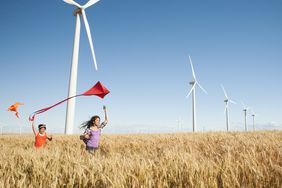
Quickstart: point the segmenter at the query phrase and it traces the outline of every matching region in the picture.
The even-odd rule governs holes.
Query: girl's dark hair
[[[82,123],[80,128],[82,129],[86,129],[87,128],[88,129],[92,126],[94,125],[93,122],[94,121],[98,118],[100,119],[100,117],[96,115],[94,116],[90,119],[90,120],[83,123]]]

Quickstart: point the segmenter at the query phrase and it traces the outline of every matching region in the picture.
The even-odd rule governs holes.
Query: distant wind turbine
[[[255,118],[257,115],[252,108],[252,113],[253,127],[253,131],[255,131]]]
[[[224,112],[226,116],[226,126],[227,132],[229,131],[229,127],[230,123],[229,122],[229,102],[235,104],[237,103],[230,99],[229,98],[225,89],[223,85],[221,85],[223,91],[225,96],[225,101],[224,99],[225,104],[225,108]]]
[[[89,42],[93,60],[94,62],[95,69],[97,70],[97,66],[93,43],[89,25],[85,11],[85,9],[86,9],[91,6],[98,2],[100,0],[89,0],[86,4],[82,6],[74,1],[72,0],[62,0],[65,2],[69,4],[73,5],[77,8],[74,12],[74,16],[76,16],[76,23],[74,41],[71,70],[69,84],[69,90],[68,97],[76,96],[77,76],[78,59],[79,53],[80,29],[81,28],[80,17],[82,15],[85,27]],[[66,117],[65,130],[65,134],[72,134],[73,132],[74,117],[75,109],[75,98],[73,98],[69,100],[68,99]]]
[[[192,61],[190,55],[189,57],[189,61],[191,66],[193,78],[193,80],[189,83],[192,87],[190,91],[186,97],[187,98],[189,97],[192,92],[192,118],[193,132],[196,132],[197,131],[196,114],[196,86],[197,86],[203,91],[207,94],[207,92],[199,83],[196,78],[195,72],[193,66]]]
[[[182,130],[182,120],[180,116],[177,121],[178,128],[181,133]]]
[[[245,127],[245,131],[248,131],[247,120],[247,111],[249,110],[249,106],[248,108],[242,101],[242,104],[244,113],[244,117]]]

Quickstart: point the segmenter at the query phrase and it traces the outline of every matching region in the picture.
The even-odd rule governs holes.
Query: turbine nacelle
[[[73,13],[74,16],[77,16],[77,14],[82,15],[82,9],[80,8],[76,8],[74,12]]]
[[[244,102],[241,102],[243,109],[243,111],[247,112],[250,108],[245,105]]]
[[[250,107],[251,111],[251,116],[256,117],[254,116],[258,116],[257,115],[254,111],[252,107]]]
[[[253,112],[252,115],[254,117],[258,115],[259,114],[257,114]]]
[[[197,81],[193,81],[189,82],[190,85],[194,85],[196,82]]]

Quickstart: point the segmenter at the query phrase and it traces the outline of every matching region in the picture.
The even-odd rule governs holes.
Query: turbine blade
[[[80,5],[74,1],[72,0],[63,0],[64,2],[69,4],[74,5],[80,8],[81,8],[81,5]]]
[[[90,0],[82,7],[85,9],[91,6],[99,1],[100,0]]]
[[[194,89],[195,89],[196,85],[196,84],[195,82],[187,96],[185,97],[188,98],[191,94]]]
[[[96,71],[98,69],[97,67],[95,54],[94,51],[94,47],[93,45],[91,33],[88,21],[86,15],[85,11],[84,10],[83,8],[82,10],[82,14],[84,22],[84,23],[86,30],[90,46],[93,59]]]
[[[192,62],[190,55],[189,54],[189,59],[192,71],[193,78],[196,80],[196,76],[195,73]]]
[[[221,84],[222,89],[226,98],[227,100],[228,98],[228,96],[225,89],[223,85]]]
[[[202,91],[204,91],[207,95],[207,92],[197,81],[196,83]]]
[[[237,104],[235,101],[231,100],[228,101],[231,102],[233,104]]]

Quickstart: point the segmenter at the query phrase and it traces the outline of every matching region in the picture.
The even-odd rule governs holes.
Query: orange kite
[[[17,109],[19,105],[23,105],[23,103],[17,102],[15,104],[11,105],[8,109],[8,111],[12,111],[17,112],[15,114],[17,118],[19,118],[19,114]]]

